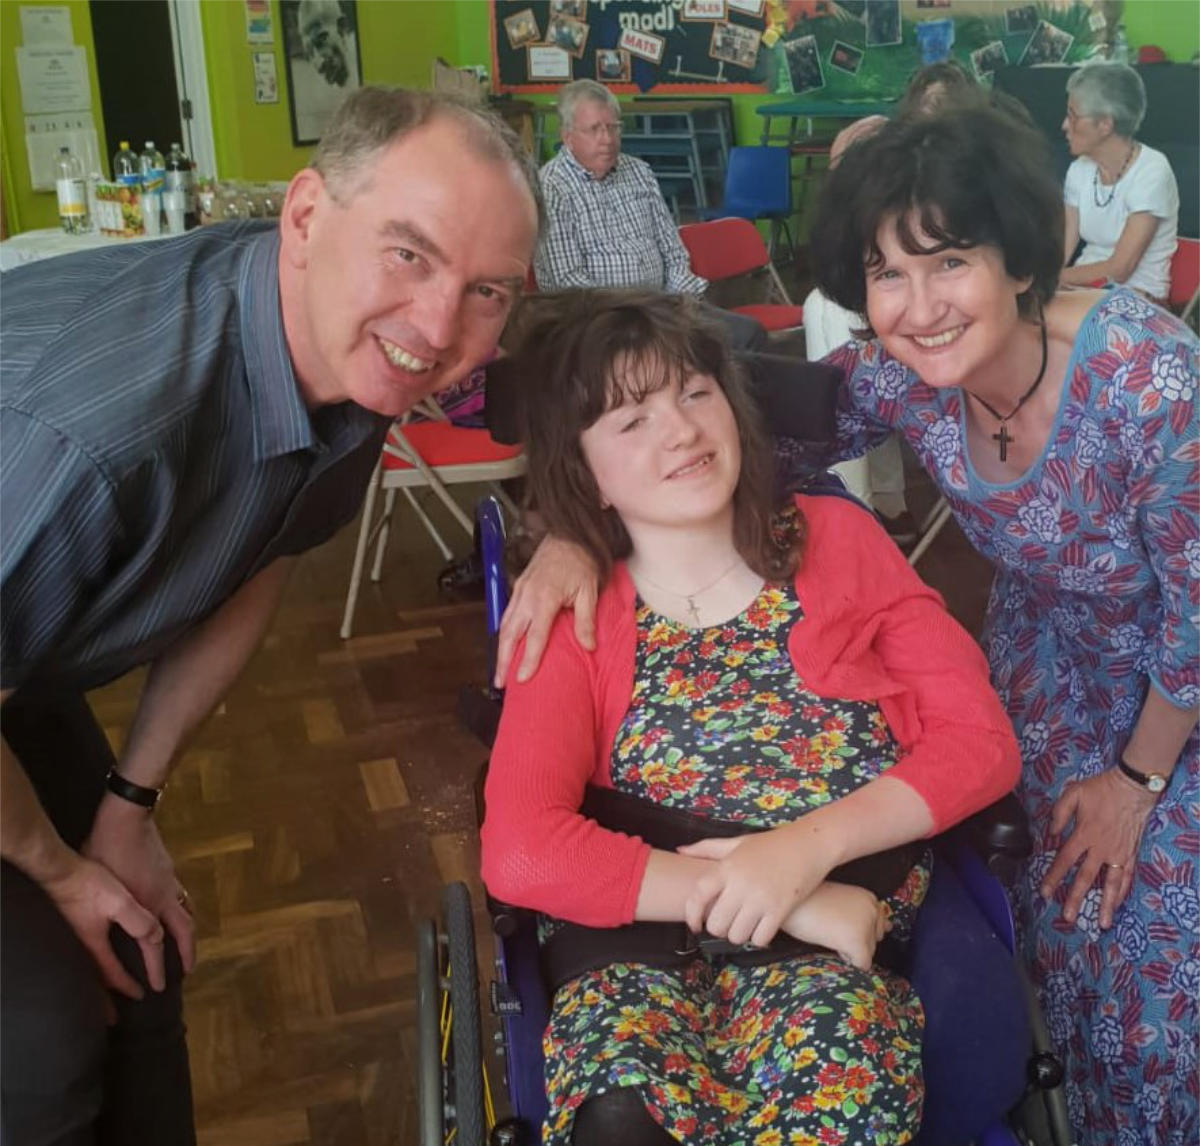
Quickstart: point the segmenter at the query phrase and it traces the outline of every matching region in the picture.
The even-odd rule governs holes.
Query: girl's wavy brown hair
[[[609,410],[697,374],[713,377],[729,401],[738,429],[742,460],[734,497],[734,545],[750,567],[767,581],[782,581],[794,575],[802,552],[804,521],[775,495],[773,451],[742,371],[733,359],[724,330],[694,297],[637,290],[588,290],[535,295],[524,303],[515,325],[514,365],[520,379],[523,438],[528,453],[527,506],[537,512],[550,533],[584,547],[606,579],[614,562],[630,556],[632,541],[615,510],[603,506],[600,492],[582,451],[580,436]]]

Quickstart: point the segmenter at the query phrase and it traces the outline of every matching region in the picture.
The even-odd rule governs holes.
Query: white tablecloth
[[[20,265],[59,255],[90,249],[173,237],[166,234],[155,236],[140,236],[136,238],[118,238],[96,233],[89,233],[77,235],[68,234],[58,228],[27,231],[0,242],[0,272],[9,270]]]

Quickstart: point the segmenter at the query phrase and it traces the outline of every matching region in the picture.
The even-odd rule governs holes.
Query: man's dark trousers
[[[110,935],[120,960],[146,990],[142,1003],[114,994],[117,1022],[108,1026],[104,992],[95,963],[40,887],[6,862],[0,868],[0,914],[3,929],[0,968],[0,1146],[191,1146],[195,1143],[189,1070],[182,1014],[182,972],[177,947],[168,934],[165,941],[167,988],[160,994],[148,989],[139,947],[115,926]],[[114,756],[83,696],[27,697],[18,692],[3,706],[0,730],[30,777],[44,809],[67,844],[78,849],[88,834]]]

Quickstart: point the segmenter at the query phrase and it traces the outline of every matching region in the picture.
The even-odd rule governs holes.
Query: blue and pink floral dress
[[[1020,740],[1024,767],[1020,793],[1035,830],[1035,852],[1017,903],[1026,947],[1052,1037],[1068,1064],[1067,1097],[1074,1128],[1090,1146],[1182,1146],[1200,1137],[1197,1007],[1200,996],[1200,738],[1194,730],[1143,835],[1133,888],[1109,931],[1098,928],[1099,889],[1089,891],[1076,927],[1060,917],[1069,880],[1048,904],[1037,891],[1057,849],[1049,827],[1052,807],[1067,784],[1114,766],[1137,720],[1151,682],[1175,705],[1187,709],[1200,703],[1200,520],[1197,339],[1181,322],[1128,291],[1116,290],[1094,305],[1078,333],[1055,423],[1043,455],[1020,479],[1006,484],[985,482],[974,472],[966,446],[962,391],[930,388],[875,343],[852,343],[828,357],[847,374],[838,426],[841,457],[857,456],[898,430],[933,477],[970,542],[997,566],[983,636],[993,678]]]

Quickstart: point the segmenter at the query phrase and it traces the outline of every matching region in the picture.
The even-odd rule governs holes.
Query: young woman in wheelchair
[[[904,942],[924,896],[931,862],[924,840],[1008,792],[1018,776],[1018,749],[978,648],[913,572],[870,513],[842,495],[775,497],[771,451],[723,337],[688,297],[583,290],[542,300],[521,344],[530,497],[549,530],[586,548],[603,572],[593,654],[581,647],[568,614],[559,616],[537,676],[510,684],[487,779],[482,874],[492,896],[540,912],[539,939],[554,998],[545,1039],[549,1143],[756,1143],[903,1143],[916,1134],[922,1105],[920,1004],[904,979],[879,963],[885,948]]]

